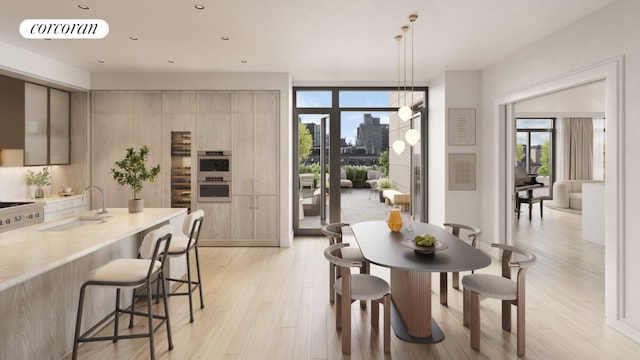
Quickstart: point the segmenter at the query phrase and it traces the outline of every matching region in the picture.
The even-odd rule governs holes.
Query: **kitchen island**
[[[142,237],[149,231],[168,223],[179,233],[187,209],[165,208],[146,208],[143,212],[131,214],[127,209],[109,209],[105,221],[77,222],[78,216],[36,225],[0,234],[0,359],[60,359],[71,351],[79,293],[80,288],[92,270],[116,258],[136,258]],[[115,291],[108,289],[92,289],[86,296],[83,328],[88,328],[113,310]],[[171,259],[172,277],[179,277],[184,270],[179,264],[183,259]],[[130,292],[124,292],[121,301],[123,306],[130,305]],[[96,216],[94,211],[80,214],[86,216]]]

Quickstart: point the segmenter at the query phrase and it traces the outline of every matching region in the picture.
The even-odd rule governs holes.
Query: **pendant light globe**
[[[398,115],[401,120],[405,122],[409,120],[410,119],[412,115],[412,111],[410,107],[406,105],[403,106],[398,109]]]
[[[406,145],[405,144],[403,140],[398,139],[393,142],[392,147],[395,153],[399,155],[404,151]]]
[[[405,138],[407,142],[408,142],[410,146],[414,146],[419,142],[420,138],[420,132],[415,129],[409,129],[405,134]]]

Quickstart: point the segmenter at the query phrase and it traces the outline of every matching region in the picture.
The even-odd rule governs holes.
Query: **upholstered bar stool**
[[[168,251],[171,240],[171,226],[166,225],[146,234],[140,247],[139,258],[135,259],[126,258],[114,260],[94,270],[87,281],[81,286],[73,348],[72,359],[77,359],[79,342],[87,342],[111,340],[115,343],[120,339],[126,339],[148,337],[150,348],[150,358],[154,360],[155,354],[153,334],[166,322],[166,327],[169,350],[173,349],[167,301],[164,280],[164,267],[167,257],[160,255]],[[81,327],[85,294],[86,289],[91,286],[108,287],[116,288],[116,301],[115,310],[81,335]],[[120,313],[127,313],[131,315],[145,316],[148,320],[148,333],[119,335],[118,331],[119,317]],[[135,289],[146,289],[147,309],[146,313],[134,311],[133,303],[130,310],[120,308],[120,296],[122,288],[134,288],[133,300],[135,303]],[[152,312],[152,297],[151,290],[153,282],[160,282],[165,311],[163,315],[157,315]],[[113,336],[91,337],[87,335],[91,334],[112,317],[114,318],[114,331]],[[161,319],[160,323],[154,328],[152,319]],[[134,324],[131,320],[129,328]]]
[[[370,270],[369,269],[370,265],[363,256],[359,248],[346,247],[340,249],[340,256],[345,259],[360,262],[360,274],[369,274]],[[349,226],[347,223],[331,223],[333,224],[328,224],[322,227],[321,231],[329,240],[329,245],[331,245],[342,242],[342,227]],[[330,296],[330,303],[335,303],[335,295],[334,284],[338,274],[336,265],[330,262],[329,284]],[[366,308],[366,302],[364,300],[361,304],[362,309]]]
[[[192,294],[197,288],[199,290],[200,302],[200,307],[204,309],[203,294],[201,283],[201,275],[199,262],[198,243],[199,236],[204,216],[204,210],[198,210],[187,215],[184,221],[182,230],[183,234],[175,234],[172,239],[168,252],[168,256],[185,256],[186,260],[186,268],[187,280],[167,277],[165,279],[185,284],[189,287],[185,291],[175,292],[169,292],[169,296],[189,296],[190,323],[194,321],[193,311]],[[197,280],[193,280],[191,274],[191,262],[189,254],[190,250],[194,252],[196,265]]]

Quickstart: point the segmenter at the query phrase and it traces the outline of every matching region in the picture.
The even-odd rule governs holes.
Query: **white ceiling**
[[[423,82],[446,70],[480,70],[504,58],[510,54],[570,24],[614,0],[299,0],[19,0],[0,0],[0,41],[41,54],[89,72],[289,72],[294,82],[310,82],[397,81],[398,48],[394,36],[401,33],[401,26],[409,24],[408,15],[414,13],[420,15],[414,27],[414,77],[416,82]],[[108,36],[101,40],[29,40],[21,38],[18,29],[23,19],[104,19],[111,27]],[[411,36],[407,45],[409,80],[411,61]],[[91,6],[89,11],[78,9],[78,4]],[[204,4],[205,10],[195,10],[194,4]],[[139,37],[137,41],[129,40],[130,36]],[[220,40],[227,35],[231,40]]]

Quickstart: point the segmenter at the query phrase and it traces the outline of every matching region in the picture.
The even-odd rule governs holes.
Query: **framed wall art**
[[[459,146],[470,146],[476,144],[476,109],[448,109],[448,145]]]
[[[449,190],[476,190],[476,153],[456,153],[454,154],[449,154],[449,173],[448,184]]]

